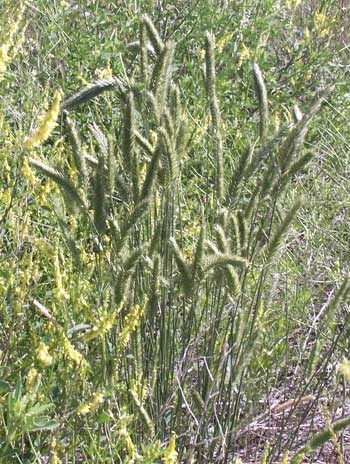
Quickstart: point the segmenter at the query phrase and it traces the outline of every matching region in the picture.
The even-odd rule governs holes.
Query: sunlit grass
[[[341,12],[332,1],[329,6],[311,11],[299,2],[282,2],[278,9],[269,2],[247,1],[224,6],[210,1],[180,5],[178,9],[164,3],[160,12],[153,9],[152,2],[133,2],[124,6],[94,1],[85,6],[71,2],[38,2],[1,16],[0,107],[0,157],[2,161],[0,207],[2,249],[0,279],[0,357],[0,462],[145,462],[244,462],[254,454],[257,463],[297,461],[330,440],[339,459],[342,452],[335,438],[348,424],[348,418],[339,420],[332,399],[347,395],[348,349],[347,157],[349,141],[344,128],[348,118],[340,29]],[[297,431],[316,414],[326,416],[326,425],[303,435]],[[328,69],[337,70],[338,79],[330,94],[316,91],[315,81],[326,89],[330,79]],[[273,434],[259,429],[260,422],[277,420]]]

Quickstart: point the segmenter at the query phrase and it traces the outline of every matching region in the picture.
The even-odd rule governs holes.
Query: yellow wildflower
[[[62,462],[59,458],[57,452],[58,445],[56,440],[54,436],[51,441],[50,448],[50,464],[61,464]]]
[[[53,359],[49,352],[47,345],[43,342],[40,342],[40,343],[36,350],[36,354],[37,360],[40,366],[44,368],[50,366],[52,363]]]
[[[9,28],[5,35],[4,35],[2,43],[0,45],[0,81],[2,80],[4,72],[6,71],[9,62],[11,58],[9,53],[14,44],[14,37],[17,32],[24,13],[25,7],[23,3],[18,10],[16,10],[14,14],[14,18],[10,24]],[[16,49],[18,49],[20,45],[16,45]],[[6,12],[9,14],[10,16],[10,12]]]
[[[338,372],[344,376],[347,381],[350,381],[350,363],[348,359],[344,358],[343,359],[338,365],[337,368]]]
[[[58,336],[60,342],[63,349],[63,351],[66,357],[71,361],[78,367],[84,371],[88,366],[87,362],[82,355],[82,354],[77,351],[68,339],[64,332],[63,332],[62,328],[57,328]]]
[[[25,38],[26,26],[24,26],[20,32],[16,41],[13,45],[11,53],[12,56],[11,57],[12,60],[15,59],[21,48],[24,42]]]
[[[61,464],[62,462],[59,458],[56,451],[52,451],[51,454],[50,460],[50,464]]]
[[[220,52],[222,51],[228,42],[232,40],[233,34],[232,32],[228,32],[230,33],[226,33],[217,41],[216,45],[216,49]]]
[[[330,26],[330,19],[325,13],[317,11],[314,16],[314,23],[315,29],[319,37],[324,37],[328,35],[330,31],[329,24]]]
[[[116,316],[118,315],[123,305],[120,305],[114,312],[105,315],[100,317],[100,318],[94,326],[83,335],[84,341],[89,341],[99,336],[102,337],[108,332],[110,331],[114,324]]]
[[[12,197],[11,192],[12,194],[12,189],[10,188],[6,188],[0,196],[0,200],[5,204],[3,205],[7,208],[10,205]]]
[[[125,449],[131,459],[134,459],[138,457],[138,454],[135,446],[131,438],[129,433],[126,428],[122,428],[124,429],[119,430],[118,435],[122,438],[124,443]]]
[[[306,43],[309,43],[311,38],[311,36],[310,31],[308,27],[305,27],[304,32],[304,39]]]
[[[66,356],[77,365],[79,366],[83,361],[83,357],[73,346],[66,337],[67,336],[64,336],[63,341],[63,348]]]
[[[33,186],[36,182],[36,178],[34,173],[29,164],[28,159],[26,156],[23,161],[22,169],[22,173],[25,179],[26,178]]]
[[[54,259],[54,271],[55,285],[54,294],[56,298],[58,301],[67,300],[69,299],[69,295],[67,291],[64,289],[62,275],[60,270],[60,266],[58,252],[56,252]]]
[[[77,414],[82,415],[86,415],[90,413],[90,408],[88,403],[83,403],[76,409]]]
[[[301,0],[286,0],[286,7],[289,9],[293,10],[297,8],[301,3]]]
[[[70,216],[69,221],[70,227],[72,231],[72,232],[76,232],[78,228],[78,222],[75,216],[71,215],[73,216]]]
[[[169,443],[167,447],[164,452],[163,460],[165,464],[176,464],[177,460],[178,454],[176,450],[176,437],[174,433],[173,433],[170,438]]]
[[[239,56],[238,68],[240,68],[245,61],[249,60],[252,54],[248,47],[242,42],[242,45],[241,50]]]
[[[8,47],[4,44],[3,43],[0,47],[0,80],[2,77],[2,75],[5,71],[7,67],[7,65],[9,61],[8,51]]]
[[[124,350],[129,342],[130,338],[132,334],[140,324],[143,313],[143,309],[139,305],[135,305],[131,312],[127,315],[125,319],[125,323],[123,328],[119,335],[119,343],[122,350]]]
[[[26,391],[30,393],[30,392],[34,391],[35,388],[40,381],[41,377],[41,376],[35,368],[33,365],[29,370],[27,375],[26,384]]]
[[[29,149],[36,147],[40,145],[47,140],[55,127],[59,115],[60,109],[60,105],[62,98],[63,94],[61,90],[57,90],[55,93],[53,103],[50,109],[45,113],[41,119],[41,123],[37,129],[24,141],[24,146]]]
[[[154,146],[155,146],[158,140],[158,133],[155,131],[154,130],[150,130],[150,136],[149,134],[150,143]]]
[[[281,464],[288,464],[289,451],[287,449],[284,454],[282,459]]]
[[[104,69],[100,69],[96,70],[96,76],[100,79],[109,78],[113,77],[113,72],[109,61],[107,65]]]
[[[70,7],[70,3],[69,2],[65,0],[61,0],[61,8],[66,9],[68,9]]]
[[[85,403],[82,403],[77,409],[77,413],[81,415],[85,415],[96,411],[103,402],[104,400],[104,395],[100,392],[96,392],[91,398],[89,402]]]
[[[91,410],[95,410],[103,403],[104,399],[104,395],[100,392],[95,392],[90,402],[90,406]]]
[[[146,177],[147,171],[147,164],[144,162],[143,162],[140,167],[140,181],[143,183]]]

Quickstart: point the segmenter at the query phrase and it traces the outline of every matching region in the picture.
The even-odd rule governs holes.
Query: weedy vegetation
[[[1,265],[0,272],[0,462],[9,463],[264,463],[345,462],[350,457],[345,431],[350,424],[349,365],[348,192],[349,143],[348,6],[343,2],[254,1],[230,2],[204,1],[80,2],[39,0],[35,2],[3,2],[0,6],[0,157],[2,162],[0,200]]]

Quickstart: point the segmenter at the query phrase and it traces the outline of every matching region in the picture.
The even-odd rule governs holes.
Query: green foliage
[[[345,419],[308,440],[299,434],[297,407],[303,407],[303,421],[309,421],[318,399],[332,383],[329,376],[340,356],[348,356],[348,279],[344,279],[348,256],[348,231],[341,219],[340,234],[331,229],[336,214],[346,214],[348,140],[344,129],[348,115],[342,64],[344,55],[337,21],[343,17],[333,1],[317,8],[296,2],[191,2],[160,2],[156,10],[153,2],[40,2],[34,7],[29,1],[24,16],[29,25],[27,39],[7,66],[0,88],[0,157],[2,162],[0,212],[2,250],[0,280],[0,346],[1,458],[18,462],[194,462],[233,462],[235,455],[256,450],[256,462],[274,462],[290,451],[296,461],[349,424]],[[61,103],[58,123],[44,145],[27,151],[22,144],[50,93],[47,85],[64,88],[66,99]],[[287,413],[272,435],[255,427],[279,408]],[[271,396],[282,391],[288,407],[271,408]],[[263,454],[250,437],[250,425],[266,444]],[[336,181],[333,185],[324,172],[330,169]],[[336,240],[322,235],[324,225]],[[323,200],[333,208],[322,209]],[[327,84],[337,76],[335,87]],[[302,400],[313,396],[313,404]]]

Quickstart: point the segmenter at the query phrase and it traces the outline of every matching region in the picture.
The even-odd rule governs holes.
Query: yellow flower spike
[[[170,438],[169,443],[167,447],[164,452],[163,461],[166,464],[176,464],[177,460],[178,454],[176,450],[176,436],[173,432]]]
[[[149,138],[152,145],[155,146],[157,144],[158,138],[158,133],[155,131],[154,130],[150,130],[150,133]]]
[[[114,324],[116,316],[118,315],[122,307],[122,303],[115,311],[110,314],[107,314],[99,318],[99,319],[92,328],[85,333],[81,338],[85,341],[90,341],[98,337],[102,337],[111,330]]]
[[[311,42],[310,41],[311,36],[310,31],[307,26],[304,30],[304,41],[307,43]]]
[[[286,0],[286,7],[291,10],[295,10],[301,3],[301,0]]]
[[[14,35],[18,32],[20,23],[23,17],[25,9],[25,5],[22,3],[18,9],[14,13],[14,18],[10,24],[8,30],[4,36],[3,41],[0,45],[0,81],[2,80],[8,64],[13,57],[10,56],[10,51],[13,47],[14,43]],[[18,40],[15,49],[16,54],[20,45],[21,39]],[[10,15],[10,11],[6,12]],[[12,56],[14,51],[12,50]]]
[[[52,106],[43,116],[41,120],[41,123],[37,129],[25,140],[24,145],[27,149],[31,149],[39,146],[48,139],[56,125],[57,121],[60,111],[60,105],[62,98],[63,94],[61,90],[57,90],[55,93]]]
[[[3,191],[4,192],[0,195],[0,199],[2,203],[3,202],[5,207],[7,208],[10,205],[12,197],[12,189],[10,188],[8,188]]]
[[[6,69],[9,61],[8,51],[8,47],[4,44],[0,46],[0,78],[1,80],[2,76]]]
[[[77,414],[82,416],[86,415],[90,413],[90,407],[88,403],[83,403],[79,405],[79,406],[76,410]]]
[[[267,461],[270,448],[270,444],[268,440],[265,444],[263,453],[261,459],[261,463],[259,464],[267,464]]]
[[[128,453],[129,457],[131,460],[127,462],[134,462],[134,459],[139,458],[136,448],[131,438],[129,433],[126,428],[123,428],[118,431],[118,434],[122,439],[124,443],[124,447],[126,452]]]
[[[350,382],[350,363],[348,359],[344,358],[343,359],[337,366],[337,371],[342,375],[343,375],[348,382]]]
[[[54,271],[55,285],[54,294],[57,300],[60,301],[68,300],[69,298],[69,293],[64,289],[62,275],[60,269],[60,265],[58,252],[55,253],[54,262]]]
[[[53,437],[51,441],[50,448],[50,464],[62,464],[62,461],[59,459],[57,451],[59,447],[58,445],[55,437]]]
[[[240,68],[244,62],[249,60],[252,54],[248,47],[242,42],[242,46],[239,57],[239,61],[237,67]]]
[[[25,178],[33,185],[37,183],[37,180],[29,164],[27,157],[25,157],[23,161],[22,169],[22,173],[24,177]]]
[[[126,317],[124,326],[122,330],[119,335],[119,344],[122,351],[124,351],[128,344],[132,333],[136,330],[140,323],[144,311],[144,307],[140,307],[140,305],[135,305],[131,311]]]
[[[59,458],[56,451],[52,451],[51,454],[50,460],[50,464],[62,464],[62,462]]]
[[[327,36],[329,34],[330,30],[329,24],[331,23],[330,19],[325,13],[317,11],[314,16],[314,23],[315,29],[317,33],[320,38]]]
[[[51,355],[49,353],[47,345],[43,342],[40,342],[40,343],[36,350],[36,357],[40,367],[44,368],[50,366],[52,363],[53,359]]]
[[[41,377],[41,373],[40,375],[33,365],[29,370],[27,375],[26,384],[26,391],[29,393],[33,392],[36,386],[40,381]]]
[[[77,351],[68,339],[64,332],[62,328],[56,326],[56,331],[57,337],[63,350],[64,355],[68,358],[68,360],[75,364],[75,367],[80,369],[83,374],[89,366],[88,362],[84,358],[82,354]]]
[[[82,364],[84,360],[83,361],[83,356],[76,350],[66,337],[64,337],[63,341],[63,345],[64,351],[67,357],[78,366]]]
[[[216,45],[216,49],[220,52],[222,52],[222,51],[226,45],[226,44],[232,40],[233,34],[232,32],[228,32],[230,33],[226,33],[217,41]]]
[[[113,72],[111,66],[110,61],[108,61],[107,66],[103,69],[98,69],[95,74],[100,79],[110,78],[113,77]]]
[[[87,415],[87,414],[95,412],[103,402],[104,400],[104,395],[100,392],[96,392],[91,398],[89,402],[85,403],[82,403],[77,409],[77,413],[80,415]]]
[[[93,409],[97,409],[100,405],[101,404],[103,403],[104,399],[104,395],[100,392],[96,392],[93,396],[91,402],[91,406]]]

